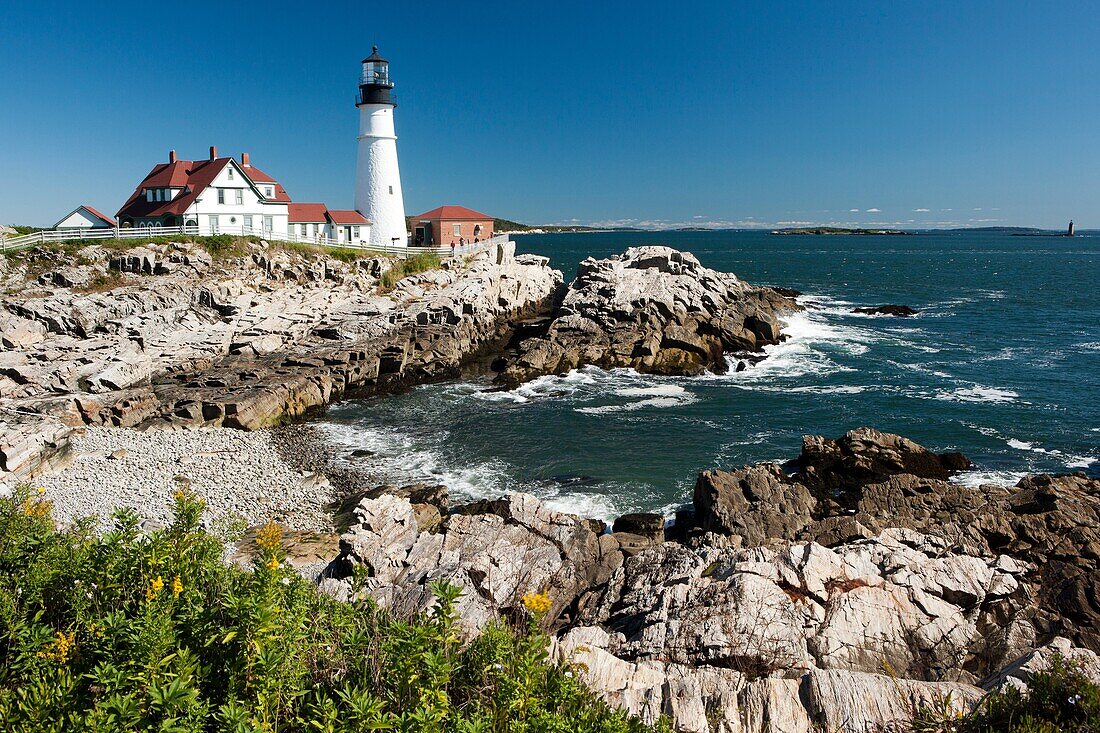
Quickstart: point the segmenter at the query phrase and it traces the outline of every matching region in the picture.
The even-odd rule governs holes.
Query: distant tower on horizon
[[[1072,219],[1069,223],[1066,235],[1068,237],[1073,237],[1075,233],[1074,221],[1073,223]]]
[[[362,61],[362,70],[356,102],[360,115],[358,141],[357,174],[355,206],[357,210],[371,221],[370,240],[373,245],[407,245],[407,230],[398,162],[393,111],[396,103],[392,95],[393,84],[389,77],[388,62],[379,55],[377,46],[373,46],[371,55]]]

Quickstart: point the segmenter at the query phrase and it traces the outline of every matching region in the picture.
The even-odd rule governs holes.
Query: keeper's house
[[[292,211],[293,204],[285,189],[276,179],[252,165],[248,154],[243,152],[239,162],[231,157],[218,157],[217,148],[212,146],[207,160],[194,161],[177,159],[175,151],[170,151],[168,162],[156,164],[115,216],[120,227],[195,227],[199,234],[248,234],[305,240],[326,237],[343,243],[360,244],[369,241],[370,223],[356,212],[329,210],[322,204],[308,204],[303,206],[319,207],[324,216],[316,221],[310,218],[317,213],[311,210],[308,214]]]

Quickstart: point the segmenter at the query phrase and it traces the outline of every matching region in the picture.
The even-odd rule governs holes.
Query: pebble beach
[[[207,501],[204,522],[211,527],[234,521],[249,527],[273,519],[292,529],[323,531],[331,529],[331,520],[324,507],[333,500],[333,487],[323,473],[302,466],[322,464],[323,458],[291,457],[299,445],[303,454],[315,449],[307,430],[294,427],[248,432],[222,428],[141,431],[115,428],[87,428],[71,440],[70,464],[65,469],[37,477],[32,484],[45,490],[44,496],[54,503],[54,516],[62,524],[95,514],[104,524],[115,510],[128,507],[152,522],[164,524],[171,520],[172,494],[183,485]]]

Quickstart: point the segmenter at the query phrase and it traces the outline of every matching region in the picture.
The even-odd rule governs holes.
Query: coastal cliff
[[[561,374],[588,364],[605,368],[630,367],[644,373],[698,375],[705,371],[725,373],[727,352],[754,351],[781,340],[779,318],[783,313],[800,308],[792,299],[771,288],[750,286],[731,273],[723,273],[704,267],[692,254],[660,246],[631,247],[621,256],[602,260],[586,259],[579,264],[576,276],[543,331],[521,340],[515,353],[506,355],[497,381],[511,386],[545,374]]]
[[[463,261],[399,278],[386,277],[396,260],[342,253],[340,257],[309,247],[286,248],[262,243],[237,243],[233,251],[212,254],[196,243],[157,243],[119,250],[93,245],[67,250],[41,250],[5,260],[0,318],[4,350],[0,355],[0,468],[9,483],[29,475],[63,452],[72,429],[86,425],[141,428],[219,426],[252,429],[277,424],[347,395],[363,395],[455,375],[463,362],[508,339],[515,324],[543,312],[562,282],[543,257],[515,254],[511,243]],[[383,279],[396,282],[380,289]]]

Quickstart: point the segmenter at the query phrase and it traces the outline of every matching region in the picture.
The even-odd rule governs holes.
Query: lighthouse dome
[[[380,62],[384,64],[388,64],[387,60],[380,56],[377,46],[372,46],[372,53],[368,58],[363,59],[362,63],[375,62]]]

